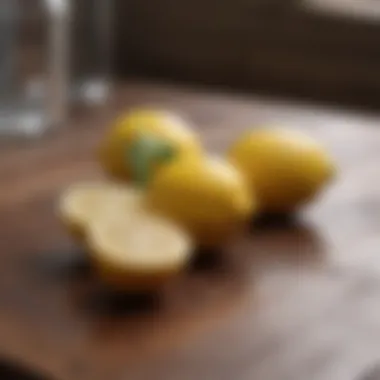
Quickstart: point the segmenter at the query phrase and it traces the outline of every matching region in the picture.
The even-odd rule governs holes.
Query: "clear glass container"
[[[50,32],[50,17],[44,1],[28,0],[0,0],[0,132],[1,136],[14,136],[18,135],[35,136],[40,134],[56,121],[53,108],[54,104],[49,99],[54,96],[57,89],[51,81],[53,75],[57,85],[60,77],[56,72],[55,63],[49,60],[49,48],[54,45],[51,40],[54,36]]]
[[[112,44],[112,0],[0,0],[0,137],[26,136],[35,137],[65,122],[71,105],[100,105],[108,98],[110,88]]]
[[[69,14],[65,0],[0,0],[0,137],[38,137],[47,130],[60,124],[65,120],[67,114],[68,88],[68,74],[69,44],[68,37]]]
[[[112,30],[113,0],[71,0],[70,6],[71,10],[71,25],[70,29],[71,49],[71,63],[70,67],[72,84],[71,89],[74,102],[86,105],[97,105],[102,103],[107,99],[110,90],[112,57],[112,43],[113,39]]]

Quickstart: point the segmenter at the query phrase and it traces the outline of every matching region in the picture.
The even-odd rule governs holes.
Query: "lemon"
[[[104,218],[98,219],[90,225],[88,236],[88,244],[90,252],[90,257],[101,279],[111,286],[121,290],[152,290],[162,285],[179,274],[185,267],[189,261],[192,251],[192,243],[190,238],[181,228],[164,218],[144,212],[134,214],[131,218],[124,213],[116,213]]]
[[[197,158],[189,157],[185,159],[173,160],[160,169],[153,177],[147,188],[146,201],[147,207],[174,219],[188,230],[199,244],[203,246],[215,246],[223,243],[251,214],[254,208],[254,198],[250,193],[243,176],[228,162],[219,158],[207,156]]]
[[[263,212],[278,213],[289,212],[311,200],[334,176],[335,170],[333,160],[322,146],[307,136],[293,131],[278,129],[261,129],[250,131],[239,138],[232,146],[229,152],[229,158],[244,174],[250,184],[251,190],[257,196],[260,207]]]
[[[118,179],[127,180],[133,179],[133,170],[131,161],[131,149],[137,148],[141,150],[149,155],[149,144],[144,144],[144,139],[155,138],[171,146],[177,155],[192,154],[198,154],[201,150],[198,138],[185,121],[179,116],[175,114],[164,110],[144,109],[143,108],[134,110],[120,117],[111,128],[101,145],[100,150],[100,162],[104,169],[110,176]]]
[[[119,212],[129,215],[131,211],[139,206],[141,202],[142,196],[140,191],[130,187],[113,183],[103,182],[90,182],[86,183],[79,183],[71,185],[63,193],[60,198],[58,208],[58,213],[60,218],[71,234],[83,241],[86,231],[90,223],[97,218],[101,218],[108,214]]]

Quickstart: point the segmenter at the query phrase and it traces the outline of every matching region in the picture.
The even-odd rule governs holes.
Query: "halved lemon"
[[[139,207],[142,197],[141,192],[134,188],[124,185],[116,183],[100,182],[92,183],[80,183],[71,185],[62,195],[59,202],[58,213],[60,218],[71,233],[76,237],[82,240],[90,223],[98,218],[102,218],[108,214],[119,213],[129,215],[134,209]]]
[[[193,245],[187,233],[175,224],[159,216],[145,212],[138,212],[130,217],[124,213],[117,213],[95,221],[89,226],[87,241],[91,259],[101,278],[110,285],[121,290],[152,290],[162,285],[180,273],[186,266],[191,256]]]

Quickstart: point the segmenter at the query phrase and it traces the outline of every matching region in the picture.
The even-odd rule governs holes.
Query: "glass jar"
[[[69,108],[72,104],[85,105],[100,105],[107,99],[110,88],[112,43],[112,0],[0,0],[0,137],[26,136],[35,137],[64,123],[67,119]]]
[[[97,105],[103,103],[108,97],[111,80],[112,48],[113,0],[71,0],[70,6],[71,10],[71,26],[70,30],[71,50],[71,63],[70,68],[72,75],[72,95],[74,102],[85,105]]]
[[[67,97],[65,88],[67,81],[65,74],[65,39],[61,37],[67,33],[64,28],[68,20],[68,15],[63,2],[57,1],[48,8],[44,0],[0,0],[1,9],[0,18],[0,135],[9,137],[18,136],[38,136],[51,126],[58,124],[63,119],[66,112],[65,100]],[[55,19],[53,28],[52,18]]]

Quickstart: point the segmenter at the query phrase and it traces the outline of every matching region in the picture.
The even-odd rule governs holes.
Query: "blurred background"
[[[335,102],[378,107],[380,103],[380,43],[380,2],[376,0],[224,0],[163,0],[159,1],[141,0],[118,0],[116,4],[116,55],[117,71],[120,76],[136,75],[225,86],[257,92],[275,93]]]
[[[160,0],[0,0],[0,133],[39,135],[48,128],[63,123],[73,104],[101,105],[111,93],[111,86],[128,78],[140,78],[210,87],[225,90],[274,95],[342,105],[377,109],[380,105],[380,47],[378,40],[380,33],[380,2],[375,0],[226,0]]]

